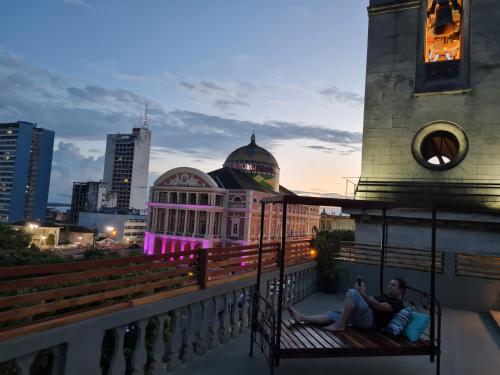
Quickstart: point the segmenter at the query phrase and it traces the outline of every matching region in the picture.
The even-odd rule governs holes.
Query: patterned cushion
[[[409,323],[411,321],[412,317],[413,308],[407,307],[401,310],[397,313],[383,330],[385,332],[396,336],[401,334],[405,328]]]

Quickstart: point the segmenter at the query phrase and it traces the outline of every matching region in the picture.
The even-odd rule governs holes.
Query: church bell
[[[435,25],[434,23],[433,34],[440,37],[449,36],[457,31],[457,25],[454,23],[452,10],[449,4],[449,0],[444,2],[440,2],[440,5],[436,12]]]

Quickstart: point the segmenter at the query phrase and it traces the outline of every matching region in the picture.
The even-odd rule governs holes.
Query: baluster
[[[290,274],[289,274],[287,275],[286,276],[286,286],[285,290],[286,294],[285,301],[285,308],[289,307],[291,304],[291,295],[292,283],[292,279]]]
[[[50,374],[53,375],[62,375],[63,373],[63,362],[64,358],[63,353],[63,349],[61,345],[51,348],[50,352],[52,356],[53,361],[52,362],[52,366]]]
[[[183,341],[182,318],[182,309],[175,309],[172,314],[172,327],[171,336],[167,348],[167,353],[166,357],[167,361],[167,369],[170,371],[176,370],[181,364],[181,350]]]
[[[290,288],[290,304],[293,305],[297,302],[296,290],[297,282],[296,273],[294,273],[290,275],[290,283],[291,281]]]
[[[165,323],[168,318],[168,314],[161,314],[156,317],[157,325],[156,329],[155,336],[152,348],[152,358],[151,367],[153,375],[162,375],[165,373],[166,367],[164,364],[165,344],[164,335]]]
[[[231,338],[235,338],[239,336],[240,330],[240,302],[241,290],[237,290],[232,293],[232,298],[233,302],[232,307],[230,320],[231,332]]]
[[[18,375],[30,375],[30,373],[31,367],[35,358],[38,353],[34,351],[34,353],[29,354],[16,359],[16,364],[18,368]]]
[[[113,355],[109,367],[108,374],[113,375],[123,375],[126,370],[126,362],[124,354],[124,337],[125,333],[128,328],[128,325],[124,325],[113,329],[114,342],[114,346]]]
[[[271,296],[271,280],[266,280],[265,283],[266,283],[265,300],[268,301],[270,300]]]
[[[191,361],[194,357],[194,345],[197,327],[198,320],[200,315],[200,309],[199,304],[195,304],[188,307],[187,312],[187,324],[183,342],[182,359],[183,363],[187,363]]]
[[[138,331],[137,334],[137,339],[135,345],[131,362],[132,373],[133,375],[144,374],[144,367],[147,362],[147,353],[145,344],[146,328],[149,322],[149,319],[143,319],[138,321],[136,325]]]
[[[225,343],[229,342],[230,338],[231,331],[229,330],[231,329],[230,324],[230,319],[231,297],[231,293],[226,293],[223,298],[224,298],[224,304],[221,325],[221,343]]]
[[[280,287],[281,289],[280,281],[278,277],[272,280],[274,280],[273,300],[273,302],[272,304],[274,309],[276,310],[278,305],[279,289]]]
[[[195,346],[195,353],[199,356],[203,355],[208,351],[209,337],[209,306],[212,302],[212,300],[206,300],[201,302],[200,306],[201,310],[200,317],[200,324],[199,328],[196,333]]]
[[[222,309],[224,305],[224,301],[222,296],[217,296],[211,300],[210,310],[208,311],[209,321],[209,348],[212,349],[218,346],[220,338],[219,336],[220,324],[220,320],[219,313]]]
[[[240,331],[241,333],[246,332],[249,326],[249,322],[251,318],[251,314],[252,312],[251,307],[251,303],[249,300],[253,294],[251,290],[252,289],[246,288],[243,291],[244,297],[242,302],[241,313],[241,322]]]
[[[297,274],[297,302],[301,301],[303,297],[303,275],[302,271],[298,271]]]
[[[306,284],[305,289],[306,295],[305,295],[306,297],[310,295],[311,285],[311,272],[310,274],[309,270],[305,270],[306,278]]]

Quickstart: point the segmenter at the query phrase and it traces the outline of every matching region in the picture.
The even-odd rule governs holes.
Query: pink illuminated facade
[[[257,243],[259,238],[260,214],[260,202],[262,198],[280,194],[294,194],[279,185],[279,168],[276,161],[270,153],[256,145],[254,135],[251,143],[234,151],[227,159],[223,168],[207,173],[193,168],[183,167],[170,170],[157,179],[150,190],[149,215],[149,230],[145,234],[144,249],[147,254],[175,253],[200,248],[246,245]],[[319,227],[319,207],[294,205],[288,207],[288,236],[297,239],[310,238],[314,227]],[[279,241],[281,237],[281,207],[277,205],[268,205],[266,211],[264,237],[265,242]],[[265,176],[258,175],[258,170],[264,170]],[[260,168],[248,168],[256,163]],[[245,165],[243,169],[234,168],[239,165]],[[275,171],[275,175],[270,175],[270,171]]]

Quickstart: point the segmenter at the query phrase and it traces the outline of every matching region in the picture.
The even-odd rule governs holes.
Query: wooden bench
[[[297,324],[290,320],[283,320],[280,342],[280,352],[282,358],[327,357],[348,357],[371,356],[429,355],[433,349],[428,341],[421,340],[414,343],[401,336],[396,337],[373,331],[363,331],[347,327],[346,331],[336,332],[325,330],[321,326],[305,324]]]

